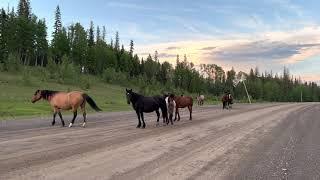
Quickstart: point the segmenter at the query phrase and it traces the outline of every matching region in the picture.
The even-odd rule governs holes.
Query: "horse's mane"
[[[41,90],[41,97],[47,100],[48,100],[49,97],[51,97],[59,92],[60,91],[46,90]]]

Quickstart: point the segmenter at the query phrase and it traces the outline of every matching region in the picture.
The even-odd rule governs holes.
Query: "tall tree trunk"
[[[41,66],[44,67],[44,55],[41,55]]]

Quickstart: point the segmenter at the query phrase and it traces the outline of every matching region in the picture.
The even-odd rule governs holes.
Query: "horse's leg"
[[[57,113],[56,109],[55,111],[54,109],[53,117],[52,126],[56,125],[55,124],[55,120]]]
[[[159,126],[159,122],[160,114],[159,110],[156,110],[157,118],[157,125],[155,126]]]
[[[188,107],[190,115],[189,120],[192,120],[192,106],[190,104]]]
[[[174,121],[178,120],[177,119],[177,117],[179,109],[177,107],[175,113],[175,117]]]
[[[140,113],[137,109],[136,113],[138,118],[139,124],[138,122],[137,128],[140,128],[141,127],[140,114]]]
[[[65,123],[62,117],[61,111],[58,112],[62,125],[63,128],[65,125]]]
[[[178,121],[180,121],[180,114],[178,109],[177,113],[178,117]]]
[[[75,109],[74,114],[72,121],[69,125],[69,127],[73,127],[71,126],[73,125],[75,120],[77,116],[77,109],[76,111]]]
[[[169,117],[169,119],[171,123],[172,126],[173,124],[173,114],[170,114]],[[169,121],[168,120],[168,122],[169,122]]]
[[[81,126],[85,127],[86,123],[86,115],[85,102],[81,105],[81,109],[83,113],[83,125]]]
[[[143,128],[147,127],[146,126],[144,119],[144,115],[142,111],[141,113],[141,118],[143,124],[142,127]]]

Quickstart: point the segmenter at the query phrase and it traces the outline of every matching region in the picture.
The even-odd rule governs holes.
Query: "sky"
[[[164,0],[160,1],[146,0],[54,0],[47,1],[38,0],[31,0],[32,11],[40,18],[45,18],[50,36],[53,28],[55,7],[59,4],[62,14],[63,25],[67,26],[73,23],[80,22],[86,27],[93,21],[95,25],[106,26],[107,32],[107,42],[114,38],[115,31],[119,31],[121,43],[128,47],[131,38],[135,43],[135,53],[143,57],[158,51],[160,60],[175,63],[177,54],[182,58],[186,53],[187,59],[197,65],[204,63],[216,64],[222,66],[225,70],[229,70],[233,67],[236,71],[243,71],[247,72],[252,68],[258,67],[261,72],[267,71],[275,73],[281,73],[284,67],[289,68],[291,74],[306,81],[315,81],[320,85],[320,15],[319,11],[320,1],[316,0],[200,0]],[[13,6],[17,7],[18,0],[0,0],[0,6],[5,8]]]

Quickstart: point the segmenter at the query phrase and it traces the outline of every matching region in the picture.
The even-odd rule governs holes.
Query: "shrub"
[[[58,67],[56,63],[55,63],[51,57],[48,59],[48,62],[46,68],[47,71],[49,75],[49,79],[56,79],[57,77],[57,73]]]
[[[113,68],[108,68],[106,69],[105,69],[102,75],[102,78],[105,82],[110,83],[123,85],[127,85],[128,84],[128,80],[127,76],[123,73],[122,72],[118,72]]]
[[[91,88],[91,84],[90,80],[91,81],[89,76],[82,76],[84,75],[80,76],[80,78],[78,82],[79,87],[84,90],[87,90]]]

